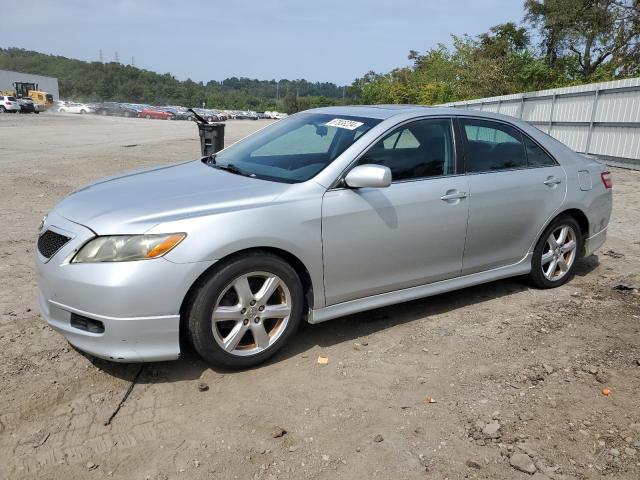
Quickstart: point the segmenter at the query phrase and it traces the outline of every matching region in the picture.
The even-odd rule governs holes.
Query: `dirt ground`
[[[123,170],[195,157],[199,151],[197,130],[193,123],[48,114],[36,116],[0,115],[0,469],[0,479],[345,479],[493,478],[640,479],[640,296],[637,291],[615,291],[613,284],[640,285],[640,172],[614,169],[614,211],[606,245],[597,255],[581,260],[575,280],[557,290],[534,290],[516,278],[356,315],[314,326],[304,324],[292,343],[265,366],[240,373],[213,370],[188,351],[180,361],[143,365],[131,394],[109,426],[104,426],[141,366],[115,364],[82,356],[46,325],[37,311],[33,248],[39,219],[68,193],[91,180]],[[227,138],[231,142],[266,124],[262,121],[228,121]],[[329,357],[327,366],[316,363],[319,355]],[[516,469],[512,464],[536,472],[534,476]],[[283,436],[272,436],[280,428],[287,431]]]

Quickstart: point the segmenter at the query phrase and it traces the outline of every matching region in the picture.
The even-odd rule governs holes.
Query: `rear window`
[[[538,145],[530,139],[525,136],[524,139],[524,143],[526,148],[528,164],[530,167],[551,166],[556,165],[556,162]]]
[[[6,98],[8,99],[6,100],[11,101],[16,101],[16,98],[12,96],[10,96]]]
[[[527,160],[525,150],[520,132],[515,128],[503,123],[473,119],[462,119],[461,121],[466,139],[465,154],[465,166],[466,172],[475,173],[522,168],[527,167]]]

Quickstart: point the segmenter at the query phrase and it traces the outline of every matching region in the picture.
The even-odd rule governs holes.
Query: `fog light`
[[[104,325],[101,321],[96,320],[85,317],[72,313],[71,316],[70,323],[72,327],[92,333],[104,333],[105,330]]]

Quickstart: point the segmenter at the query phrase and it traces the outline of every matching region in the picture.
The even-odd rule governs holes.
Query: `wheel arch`
[[[205,278],[217,269],[223,262],[227,262],[249,253],[268,253],[279,257],[290,265],[295,271],[302,283],[304,293],[305,303],[303,311],[306,312],[314,306],[313,291],[313,283],[309,272],[305,264],[295,255],[281,248],[261,246],[247,248],[231,253],[226,256],[221,258],[203,272],[192,284],[189,288],[184,298],[180,307],[180,328],[182,337],[185,324],[185,319],[190,302],[198,284]]]
[[[550,217],[540,230],[537,236],[531,246],[529,251],[533,252],[540,239],[549,225],[559,217],[565,215],[572,217],[578,222],[582,236],[583,242],[583,248],[584,246],[584,241],[589,237],[589,221],[587,215],[581,209],[574,207],[563,209],[551,217]],[[584,255],[584,251],[580,251],[580,256]]]
[[[573,217],[578,223],[580,227],[581,233],[584,239],[588,238],[589,234],[589,222],[588,218],[585,213],[581,210],[577,208],[571,208],[563,211],[554,217],[551,221],[558,217],[562,215],[567,215]]]

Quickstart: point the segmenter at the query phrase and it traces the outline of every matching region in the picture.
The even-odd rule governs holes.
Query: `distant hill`
[[[295,110],[341,103],[343,96],[343,88],[332,83],[309,82],[305,80],[261,80],[231,77],[222,81],[196,82],[190,80],[180,81],[168,73],[162,74],[119,63],[89,62],[15,48],[0,48],[0,69],[58,77],[61,98],[82,101],[116,101],[162,105],[201,106],[203,101],[211,108],[266,110]],[[289,93],[286,106],[283,98]],[[297,92],[297,104],[293,103]]]

